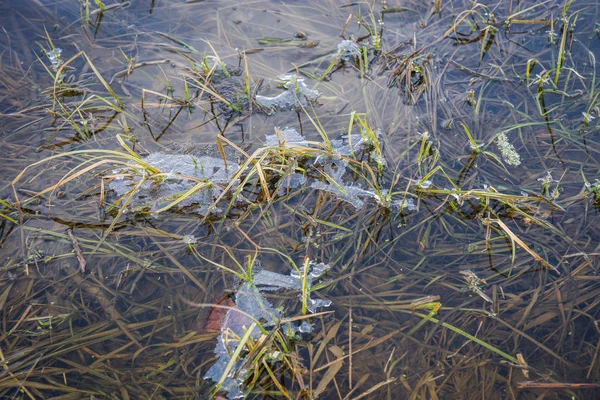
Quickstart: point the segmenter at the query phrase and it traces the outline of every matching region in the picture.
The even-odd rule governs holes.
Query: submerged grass
[[[600,343],[597,272],[598,200],[597,86],[591,11],[594,3],[551,0],[537,4],[408,1],[402,9],[383,2],[280,4],[276,11],[263,3],[245,5],[221,4],[215,14],[193,3],[173,7],[173,18],[158,6],[146,24],[129,25],[142,8],[82,5],[82,29],[119,57],[104,57],[86,41],[73,52],[68,34],[84,35],[73,27],[40,33],[48,53],[60,46],[66,58],[54,71],[41,54],[27,83],[53,80],[32,105],[19,98],[16,82],[25,75],[17,60],[23,56],[7,44],[10,68],[2,67],[3,93],[15,102],[2,108],[9,132],[2,136],[17,166],[7,169],[0,206],[0,245],[6,261],[1,268],[0,396],[20,398],[80,397],[119,398],[220,398],[219,387],[244,359],[246,398],[481,398],[499,393],[508,398],[536,398],[539,389],[546,398],[596,398]],[[218,311],[232,308],[221,303],[239,281],[250,281],[257,258],[270,271],[288,273],[293,269],[305,280],[299,293],[274,292],[264,295],[287,316],[274,328],[254,320],[239,340],[220,382],[208,382],[203,378],[213,362]],[[276,76],[292,70],[322,92],[316,103],[268,116],[252,101]],[[230,165],[239,165],[227,183],[216,183],[158,168],[145,160],[148,153],[189,154],[201,149]],[[135,206],[135,193],[146,181],[156,188],[171,180],[188,185],[155,210]],[[219,190],[204,215],[192,215],[182,204],[200,191],[215,187]],[[333,269],[311,288],[306,282],[308,260],[326,261]],[[315,326],[307,337],[288,338],[282,327],[291,320],[304,320]],[[361,48],[358,58],[341,63],[339,32]],[[310,295],[334,301],[330,313],[306,314]],[[121,198],[111,192],[110,180],[139,178]],[[21,148],[14,132],[31,132],[31,144]],[[306,140],[289,142],[284,131],[293,126]],[[294,47],[264,42],[269,37],[293,40]],[[510,163],[501,146],[517,153],[522,164]],[[361,193],[361,208],[347,201],[355,191]],[[263,329],[258,340],[249,336],[255,324]],[[189,34],[191,28],[207,33],[201,41]],[[338,140],[344,136],[349,150],[343,154]],[[275,134],[276,145],[265,144],[264,137]],[[355,139],[368,144],[368,150],[355,148]],[[279,18],[293,29],[276,28]],[[170,24],[169,29],[153,23],[153,18]],[[291,185],[293,176],[308,183]],[[172,142],[193,141],[173,148]]]

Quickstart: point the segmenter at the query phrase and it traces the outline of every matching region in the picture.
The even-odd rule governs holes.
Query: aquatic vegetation
[[[62,50],[61,48],[54,48],[51,50],[46,52],[46,55],[50,61],[53,72],[57,73],[57,81],[62,82],[65,76],[64,73],[58,73],[59,69],[64,62],[61,58]]]
[[[3,15],[1,92],[4,190],[0,198],[0,310],[6,328],[0,338],[0,398],[280,398],[310,400],[321,398],[483,398],[497,392],[510,399],[536,397],[598,398],[599,289],[597,275],[600,196],[598,153],[597,5],[592,1],[496,2],[490,5],[475,1],[337,2],[222,2],[217,9],[192,0],[174,7],[158,2],[126,2],[116,5],[69,0],[29,7],[17,3]],[[307,260],[328,260],[327,279],[319,279],[321,265]]]
[[[505,133],[500,133],[496,138],[496,143],[501,153],[503,158],[506,163],[512,166],[517,166],[521,164],[520,155],[517,153],[513,144],[509,142],[508,138]]]

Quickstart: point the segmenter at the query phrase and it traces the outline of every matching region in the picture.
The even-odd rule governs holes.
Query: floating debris
[[[304,79],[294,75],[283,75],[278,78],[286,82],[283,85],[286,91],[274,97],[270,97],[258,95],[254,98],[257,103],[267,115],[272,115],[279,111],[290,111],[295,110],[301,107],[308,107],[309,102],[314,102],[320,94],[315,90],[311,89],[304,83]]]
[[[282,316],[282,311],[277,309],[266,299],[262,296],[261,291],[294,290],[301,290],[303,285],[300,276],[294,272],[288,275],[263,270],[257,260],[253,268],[252,282],[244,282],[236,292],[234,298],[235,306],[226,313],[221,325],[221,334],[218,338],[215,350],[217,360],[203,378],[217,382],[221,381],[231,360],[231,355],[235,353],[239,343],[239,339],[247,333],[254,321],[260,321],[262,328],[268,330],[277,325]],[[245,359],[240,356],[229,371],[220,388],[227,393],[228,399],[235,399],[243,397],[243,384],[249,372],[243,368]],[[307,283],[309,292],[313,281],[322,276],[329,268],[328,264],[311,262],[308,266]],[[290,334],[306,334],[312,332],[312,326],[305,321],[301,325],[289,323],[285,327]],[[308,310],[313,314],[317,308],[330,306],[331,301],[309,298],[309,305]],[[258,340],[263,332],[255,325],[249,334],[252,339]]]
[[[466,270],[462,270],[459,272],[468,285],[469,289],[481,297],[481,298],[490,303],[493,303],[493,300],[486,294],[483,291],[484,286],[487,284],[486,280],[478,277],[475,273],[468,269]]]
[[[184,196],[186,196],[173,207],[179,209],[195,205],[194,211],[202,215],[208,215],[213,202],[221,193],[220,185],[225,185],[231,182],[239,168],[236,163],[230,162],[225,163],[223,159],[207,156],[196,157],[192,155],[162,153],[158,152],[143,158],[143,162],[159,170],[161,174],[155,179],[149,178],[145,172],[138,169],[127,170],[123,169],[113,171],[116,177],[109,185],[110,189],[114,190],[118,196],[125,196],[130,194],[131,190],[136,190],[128,206],[135,210],[141,210],[148,209],[151,213],[160,210]],[[202,181],[206,182],[206,185],[199,187],[194,193],[189,193],[190,189]],[[221,210],[215,207],[213,211],[217,213]]]

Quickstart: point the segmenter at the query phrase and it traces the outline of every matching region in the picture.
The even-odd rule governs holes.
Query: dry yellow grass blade
[[[120,107],[124,107],[124,105],[118,96],[104,79],[91,60],[84,51],[80,51],[60,66],[57,70],[55,77],[54,87],[53,92],[53,96],[56,102],[60,104],[57,94],[58,80],[60,75],[70,63],[80,56],[83,56],[86,60],[88,64],[98,79],[106,89],[113,97],[118,103]]]
[[[560,273],[555,267],[550,264],[535,252],[516,235],[514,234],[506,224],[499,219],[490,219],[487,223],[495,223],[508,235],[512,242],[516,243],[526,251],[536,260],[549,269],[559,274]]]

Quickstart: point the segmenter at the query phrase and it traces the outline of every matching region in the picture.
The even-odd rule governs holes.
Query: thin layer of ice
[[[418,206],[417,206],[412,198],[403,198],[405,199],[400,199],[391,201],[390,205],[392,210],[395,211],[407,210],[408,211],[418,211]]]
[[[368,146],[367,141],[362,138],[360,134],[351,134],[353,135],[346,136],[339,139],[331,140],[331,144],[335,152],[341,155],[349,156],[357,152],[362,150]]]
[[[203,378],[216,382],[220,381],[231,360],[231,356],[237,348],[240,339],[252,325],[253,321],[260,321],[262,327],[267,330],[271,327],[275,326],[282,316],[282,312],[274,308],[272,304],[262,296],[261,291],[286,290],[299,290],[302,286],[300,278],[298,274],[285,275],[264,270],[257,266],[253,276],[253,281],[243,283],[237,291],[234,297],[236,307],[227,312],[221,324],[221,334],[218,339],[215,349],[217,360]],[[248,372],[243,369],[244,357],[239,357],[223,382],[220,390],[227,392],[228,399],[235,399],[243,397],[243,383]],[[307,282],[310,289],[313,281],[323,275],[330,267],[325,263],[310,263]],[[288,324],[287,329],[292,333],[306,334],[312,332],[312,325],[304,321],[299,325]],[[319,308],[328,306],[332,303],[326,300],[309,298],[308,310],[313,313]],[[257,326],[248,333],[255,341],[261,336],[262,332]]]
[[[342,61],[353,61],[357,57],[361,55],[360,47],[357,43],[351,40],[343,40],[337,45],[338,51],[335,57],[339,57]]]
[[[244,114],[250,111],[250,99],[245,90],[245,83],[242,76],[243,72],[241,68],[230,65],[213,57],[207,59],[202,63],[195,63],[196,70],[204,76],[210,83],[211,89],[219,95],[220,100],[224,99],[225,101],[219,101],[218,105],[221,111],[220,115],[228,119],[234,115],[240,113]],[[205,98],[215,97],[207,91],[203,91]]]
[[[347,135],[339,139],[331,140],[331,145],[335,153],[342,156],[352,156],[358,158],[367,155],[372,160],[376,162],[378,166],[382,167],[386,165],[386,162],[382,155],[379,154],[375,151],[376,147],[376,143],[374,143],[374,139],[357,134],[353,134]],[[382,134],[381,130],[377,129],[375,133],[378,141]]]
[[[315,189],[329,192],[335,195],[338,199],[350,203],[357,211],[363,207],[364,203],[359,197],[377,198],[376,194],[372,191],[363,189],[357,186],[346,184],[342,178],[346,172],[348,162],[344,160],[322,159],[319,161],[323,166],[324,172],[327,177],[328,182],[316,181],[311,184],[311,187]]]
[[[275,325],[281,316],[281,312],[273,307],[271,303],[263,297],[255,286],[247,282],[238,289],[234,301],[237,308],[228,310],[221,325],[221,334],[218,338],[215,353],[218,359],[205,375],[205,379],[209,379],[218,383],[225,372],[233,354],[239,344],[239,340],[252,325],[255,319],[265,328]],[[246,374],[242,367],[244,360],[241,356],[231,369],[220,389],[226,391],[229,399],[235,399],[243,397],[242,385]],[[257,340],[261,334],[261,330],[255,325],[249,334],[252,339]]]
[[[314,101],[318,98],[319,94],[316,90],[311,89],[304,83],[304,79],[294,75],[284,75],[279,78],[285,81],[284,87],[286,91],[274,97],[258,95],[255,98],[256,102],[262,107],[263,111],[269,115],[271,115],[279,111],[288,111],[295,110],[300,107],[308,107],[309,103]]]
[[[302,288],[302,278],[295,269],[289,275],[285,275],[261,269],[253,274],[253,283],[259,290],[268,291],[278,290],[282,289],[299,290]],[[320,263],[310,263],[308,267],[307,280],[308,287],[310,288],[313,281],[317,279],[325,273],[329,268],[328,264]]]
[[[278,192],[278,195],[285,195],[286,190],[299,188],[301,186],[306,183],[307,179],[305,175],[298,173],[294,172],[282,179]]]
[[[214,183],[223,184],[229,183],[233,175],[240,168],[237,164],[229,162],[225,165],[224,159],[207,156],[195,157],[191,155],[169,154],[158,152],[145,157],[143,161],[165,173],[182,175],[195,178],[207,179]]]
[[[335,195],[338,199],[350,203],[356,210],[360,210],[363,207],[364,203],[358,196],[366,196],[371,198],[375,198],[375,193],[355,186],[338,185],[317,181],[310,185],[315,189],[329,192]]]
[[[134,209],[148,209],[153,213],[172,203],[196,185],[199,180],[207,182],[205,186],[197,190],[175,206],[178,209],[195,205],[195,211],[202,215],[207,215],[215,199],[223,192],[218,185],[224,185],[230,183],[239,167],[236,163],[230,162],[225,163],[223,159],[207,156],[195,157],[191,155],[173,154],[159,152],[151,154],[143,159],[145,163],[157,169],[163,174],[156,180],[147,179],[143,172],[138,169],[127,171],[123,168],[112,173],[124,175],[110,182],[109,188],[115,191],[118,196],[129,195],[131,191],[136,190],[129,205]],[[214,212],[219,212],[219,208],[214,208]]]
[[[189,245],[193,244],[197,244],[198,241],[197,238],[196,239],[194,235],[185,234],[182,239],[184,243]]]
[[[266,135],[265,137],[267,146],[271,146],[293,147],[296,145],[304,145],[307,143],[306,138],[299,133],[293,128],[287,127],[283,129],[277,129],[278,133],[271,135]]]

